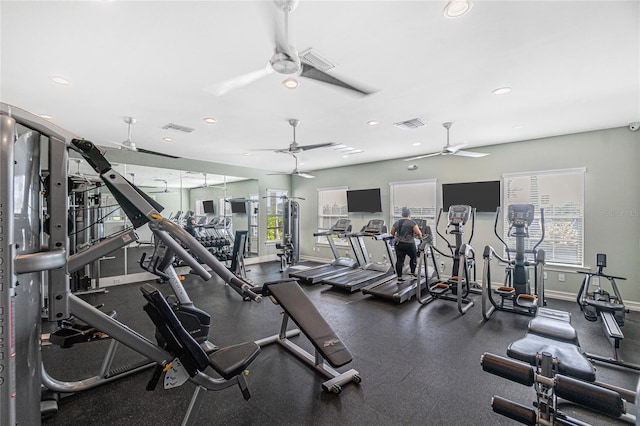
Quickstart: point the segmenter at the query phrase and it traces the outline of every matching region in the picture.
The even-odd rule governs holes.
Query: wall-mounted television
[[[247,213],[246,206],[246,202],[244,201],[234,200],[230,200],[231,212],[234,213],[245,214]]]
[[[206,200],[202,201],[203,208],[203,212],[206,214],[215,214],[215,205],[213,200]]]
[[[475,208],[477,212],[495,212],[500,203],[500,181],[485,181],[481,182],[442,184],[443,210],[447,212],[451,205],[468,205]]]
[[[347,190],[347,209],[349,213],[358,212],[367,212],[371,213],[382,212],[380,188],[374,188],[376,189],[353,190]]]

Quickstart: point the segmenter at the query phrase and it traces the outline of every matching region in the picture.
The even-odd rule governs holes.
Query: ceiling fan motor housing
[[[277,72],[281,74],[295,74],[300,70],[301,66],[300,60],[297,55],[293,56],[293,57],[287,53],[276,50],[270,61],[272,68]]]

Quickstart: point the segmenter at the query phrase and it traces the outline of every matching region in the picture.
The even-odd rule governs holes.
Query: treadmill
[[[345,257],[340,257],[334,241],[334,237],[345,237],[351,230],[351,221],[348,219],[340,219],[327,231],[314,233],[314,237],[321,236],[325,236],[328,242],[334,256],[334,260],[330,263],[302,270],[289,272],[289,277],[296,278],[309,284],[314,284],[319,282],[325,278],[341,274],[358,266],[358,260]],[[357,254],[357,249],[354,245],[352,240],[349,239],[352,250]]]
[[[388,243],[388,238],[385,237],[387,230],[383,220],[371,220],[357,233],[348,234],[348,238],[356,240],[360,249],[356,256],[361,268],[348,271],[336,276],[324,278],[320,283],[351,292],[356,291],[367,285],[388,280],[394,274],[392,260],[393,254]],[[364,241],[364,237],[371,237],[384,242],[386,246],[389,262],[368,262],[369,256]]]
[[[369,294],[376,297],[392,301],[396,303],[402,303],[411,299],[416,295],[416,290],[418,285],[417,278],[412,276],[407,273],[403,274],[404,281],[398,281],[395,275],[384,281],[371,284],[361,289],[363,294]],[[431,266],[424,262],[425,271],[421,275],[419,283],[421,290],[425,289],[437,279],[437,271],[435,267]],[[431,232],[424,219],[413,219],[425,236]],[[395,264],[395,254],[391,259]],[[390,239],[392,237],[386,236]]]

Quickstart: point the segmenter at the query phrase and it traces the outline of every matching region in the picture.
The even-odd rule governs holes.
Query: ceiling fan
[[[446,122],[441,125],[446,129],[447,133],[447,143],[440,152],[432,153],[413,157],[402,160],[405,161],[411,161],[424,158],[440,155],[453,155],[476,158],[483,157],[490,154],[469,151],[465,151],[461,150],[469,144],[450,145],[449,140],[449,132],[453,122]]]
[[[331,142],[318,144],[304,145],[299,145],[296,140],[296,129],[300,123],[300,120],[294,119],[289,119],[288,122],[293,128],[293,140],[290,145],[286,148],[278,149],[269,148],[259,149],[253,149],[256,151],[272,151],[278,153],[283,153],[292,155],[296,154],[313,149],[323,148],[338,145],[337,143]]]
[[[268,175],[287,175],[298,176],[309,179],[311,178],[315,178],[315,176],[314,176],[309,173],[302,171],[301,172],[298,168],[298,159],[296,155],[295,154],[291,154],[291,155],[295,160],[295,166],[294,170],[290,173],[271,173]]]
[[[128,129],[128,135],[126,140],[120,143],[110,142],[117,146],[121,149],[133,151],[138,151],[136,144],[132,140],[131,136],[132,130],[132,124],[135,124],[137,120],[132,117],[124,117],[124,122],[127,123]]]
[[[348,83],[327,73],[334,65],[321,58],[310,49],[299,55],[297,49],[290,43],[289,34],[289,15],[298,7],[299,0],[274,0],[276,7],[282,10],[284,17],[283,31],[276,30],[274,54],[264,68],[245,74],[205,88],[205,90],[215,95],[220,96],[230,91],[250,84],[275,72],[286,75],[296,75],[339,87],[361,95],[369,95],[374,91]]]

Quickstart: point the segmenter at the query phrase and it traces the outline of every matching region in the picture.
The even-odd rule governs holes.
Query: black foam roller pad
[[[618,417],[625,412],[624,403],[621,396],[617,392],[588,383],[569,377],[561,375],[556,375],[555,380],[555,394],[559,397],[613,417]]]
[[[533,426],[537,424],[537,414],[534,409],[498,396],[494,396],[492,400],[492,405],[493,411],[504,416],[524,424]]]
[[[489,353],[484,353],[481,359],[482,370],[490,373],[527,386],[532,386],[534,382],[534,369],[530,365],[520,362]]]

